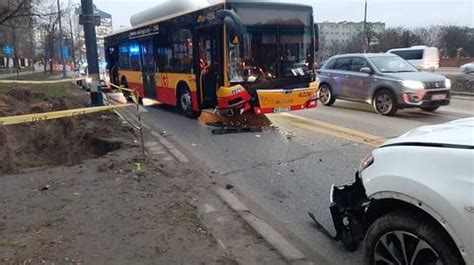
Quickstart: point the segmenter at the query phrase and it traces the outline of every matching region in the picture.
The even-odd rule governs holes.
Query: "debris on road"
[[[224,126],[218,129],[213,129],[212,132],[215,135],[219,135],[237,133],[249,133],[262,132],[262,128],[261,127],[251,126]]]

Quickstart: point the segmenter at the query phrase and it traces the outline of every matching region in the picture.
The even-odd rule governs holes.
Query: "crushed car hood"
[[[468,118],[454,121],[438,125],[420,127],[409,132],[397,138],[388,141],[381,147],[385,146],[403,144],[423,144],[446,145],[454,145],[474,148],[474,117]]]

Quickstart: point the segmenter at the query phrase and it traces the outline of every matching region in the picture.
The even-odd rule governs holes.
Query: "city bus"
[[[314,72],[315,34],[312,6],[280,2],[262,2],[235,0],[215,0],[211,3],[197,4],[205,1],[178,1],[170,0],[131,18],[132,28],[118,31],[105,38],[106,59],[111,82],[137,91],[140,98],[154,99],[163,104],[177,106],[187,117],[198,117],[202,110],[211,109],[230,115],[238,115],[248,112],[259,114],[276,113],[317,107],[317,95],[318,85]]]

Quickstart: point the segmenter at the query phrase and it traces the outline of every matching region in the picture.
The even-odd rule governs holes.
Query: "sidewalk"
[[[0,79],[16,79],[17,75],[17,74],[14,69],[13,71],[12,69],[13,73],[1,73],[0,71]],[[19,76],[29,75],[33,73],[32,71],[26,71],[25,72],[21,72],[20,71]]]

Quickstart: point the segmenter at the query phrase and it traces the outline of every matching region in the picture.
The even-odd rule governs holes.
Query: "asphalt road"
[[[316,229],[306,213],[311,210],[323,224],[333,230],[329,210],[329,192],[332,184],[341,184],[352,181],[361,159],[374,148],[386,139],[400,135],[413,128],[425,125],[441,123],[467,117],[474,116],[474,99],[455,99],[450,106],[442,108],[437,113],[428,113],[417,110],[402,110],[394,117],[385,117],[375,114],[368,105],[339,101],[332,107],[321,106],[316,109],[282,114],[267,115],[267,122],[273,124],[261,133],[235,134],[216,136],[211,134],[211,129],[202,122],[190,120],[167,108],[156,107],[148,107],[144,117],[153,127],[158,128],[211,168],[224,175],[247,199],[257,212],[291,237],[296,236],[295,241],[316,257],[331,264],[361,264],[362,258],[360,251],[353,253],[346,252],[340,244],[332,242]]]

